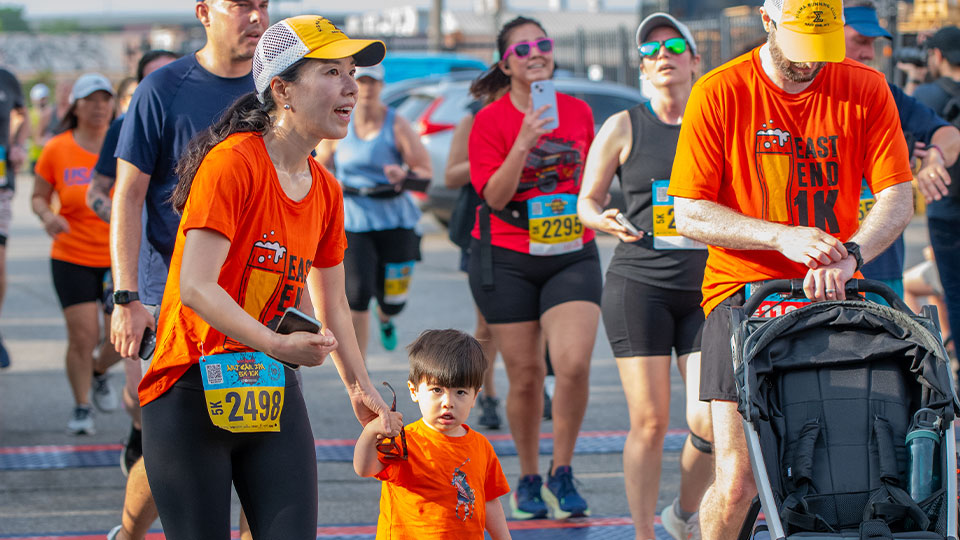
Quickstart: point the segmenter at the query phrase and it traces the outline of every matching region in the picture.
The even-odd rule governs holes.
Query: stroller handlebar
[[[777,293],[789,294],[788,298],[802,298],[806,296],[803,290],[803,279],[779,279],[765,282],[756,289],[745,303],[743,307],[746,314],[752,315],[767,296]],[[900,297],[886,284],[879,281],[864,279],[852,279],[845,284],[845,296],[855,296],[862,292],[877,294],[883,298],[891,307],[908,315],[915,315]]]

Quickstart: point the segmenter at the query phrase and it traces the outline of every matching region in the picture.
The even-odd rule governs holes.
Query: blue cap
[[[845,25],[853,27],[860,34],[867,37],[884,37],[892,40],[892,36],[887,30],[880,26],[876,10],[872,7],[860,6],[844,8],[844,13]]]

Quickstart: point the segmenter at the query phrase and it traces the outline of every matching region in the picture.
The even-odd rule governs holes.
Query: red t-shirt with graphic
[[[416,540],[430,538],[484,539],[486,502],[494,500],[511,491],[491,443],[481,434],[464,425],[467,433],[460,437],[450,437],[431,428],[421,420],[405,426],[409,460],[403,461],[380,459],[387,467],[375,476],[382,481],[379,515],[376,540]]]
[[[59,200],[58,214],[67,220],[69,231],[60,233],[53,239],[50,258],[87,267],[102,268],[110,266],[109,239],[109,224],[98,217],[86,204],[86,194],[92,179],[93,169],[99,156],[83,148],[75,141],[73,129],[52,138],[45,146],[35,166],[35,174],[51,185]]]
[[[773,84],[762,69],[758,49],[732,60],[701,78],[695,85],[686,107],[668,192],[672,196],[716,202],[748,216],[790,225],[815,226],[844,241],[857,231],[861,182],[864,177],[874,193],[912,179],[907,150],[893,96],[880,72],[851,60],[826,65],[807,89],[792,95]],[[703,284],[703,305],[706,313],[747,283],[774,278],[803,278],[808,268],[772,250],[737,250],[710,246]]]
[[[196,173],[188,200],[180,223],[158,324],[159,332],[153,361],[139,386],[140,402],[145,405],[168,390],[201,355],[201,343],[205,355],[252,350],[215,329],[181,303],[179,285],[185,233],[192,229],[210,229],[230,239],[230,247],[217,282],[250,315],[265,325],[275,325],[287,307],[300,305],[310,267],[329,268],[341,263],[346,246],[343,219],[342,193],[337,180],[311,158],[307,158],[313,181],[307,196],[294,202],[283,191],[261,136],[251,133],[233,134],[209,152]]]
[[[525,201],[544,195],[579,194],[585,158],[594,138],[594,123],[591,109],[584,101],[561,93],[556,93],[559,119],[559,127],[540,137],[536,145],[529,153],[521,173],[519,189],[510,201]],[[470,178],[477,193],[483,198],[483,190],[490,177],[498,170],[509,153],[520,131],[524,114],[513,105],[509,93],[479,111],[470,134],[469,143]],[[528,230],[511,225],[491,215],[491,245],[526,253],[530,252],[530,234]],[[584,229],[581,236],[584,244],[596,236],[591,229]],[[556,212],[575,213],[575,196],[572,208],[555,207]],[[471,234],[475,238],[480,239],[480,224],[478,219]],[[546,204],[564,204],[556,201],[545,200]]]

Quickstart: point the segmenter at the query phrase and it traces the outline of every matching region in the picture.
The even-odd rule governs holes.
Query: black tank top
[[[653,181],[658,180],[669,180],[681,126],[668,125],[655,116],[647,104],[642,104],[628,111],[633,137],[631,150],[626,162],[617,169],[626,205],[625,216],[639,228],[648,233],[653,232]],[[694,291],[701,289],[707,254],[706,250],[656,250],[648,237],[637,243],[618,243],[608,270],[620,276],[667,289]]]

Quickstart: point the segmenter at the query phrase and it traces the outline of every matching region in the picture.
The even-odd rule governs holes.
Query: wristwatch
[[[864,260],[863,259],[860,251],[860,247],[857,243],[853,242],[847,242],[843,244],[847,251],[849,255],[851,255],[855,258],[856,266],[854,272],[856,272],[860,270],[864,264]]]
[[[135,301],[139,301],[139,296],[137,291],[117,290],[113,292],[113,300],[116,305],[125,305]]]

